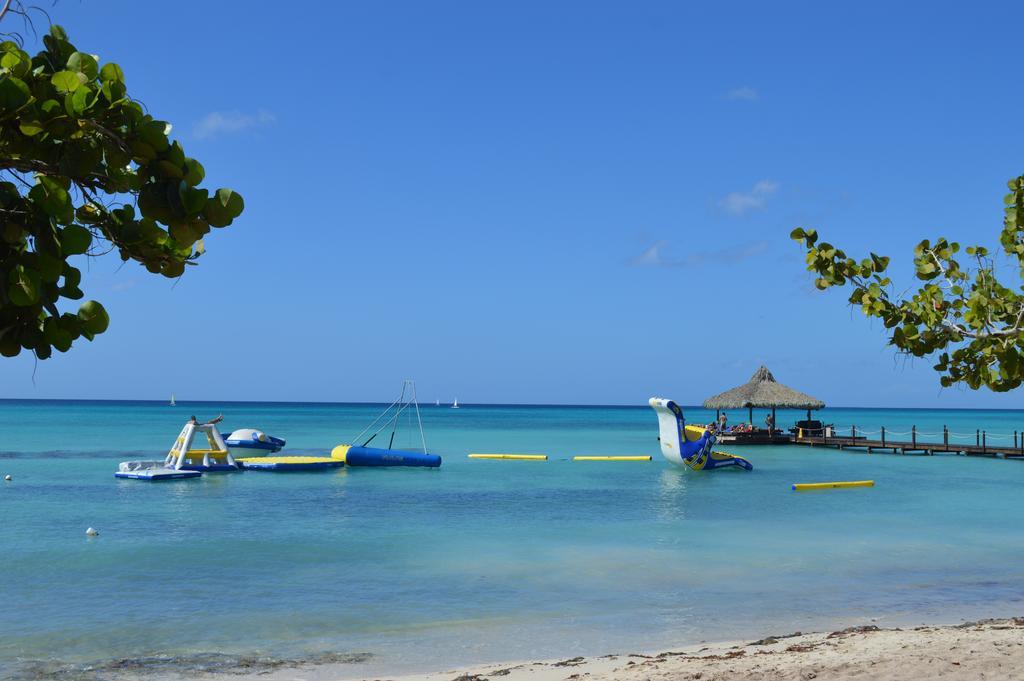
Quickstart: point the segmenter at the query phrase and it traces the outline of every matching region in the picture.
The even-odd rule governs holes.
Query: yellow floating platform
[[[862,481],[828,482],[816,483],[793,484],[791,488],[795,491],[804,491],[839,488],[874,487],[874,480],[864,480]]]
[[[242,458],[237,460],[246,470],[279,471],[304,471],[343,467],[346,463],[342,459],[327,457],[301,456],[283,456],[254,457]]]
[[[531,460],[544,461],[548,460],[548,455],[526,454],[494,454],[474,453],[467,456],[471,459],[485,459],[508,460]]]
[[[591,456],[574,456],[573,461],[652,461],[652,456],[632,456],[628,455],[622,456],[601,456],[597,455]]]

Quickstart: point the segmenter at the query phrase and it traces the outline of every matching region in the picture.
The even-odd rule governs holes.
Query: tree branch
[[[132,154],[131,149],[123,139],[110,130],[94,121],[86,119],[81,121],[81,123],[93,128],[116,143],[121,150],[131,157]]]
[[[0,168],[7,169],[12,169],[21,172],[36,172],[49,175],[60,176],[66,175],[60,169],[49,163],[32,159],[0,157]],[[74,178],[73,181],[77,184],[83,184],[95,190],[104,188],[99,179],[92,179],[88,178]],[[93,177],[100,178],[101,176],[93,174]]]
[[[13,0],[5,0],[4,4],[0,10],[0,20],[1,22],[10,10]]]

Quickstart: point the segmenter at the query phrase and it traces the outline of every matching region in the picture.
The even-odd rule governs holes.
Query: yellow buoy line
[[[810,483],[798,483],[792,484],[792,491],[807,491],[831,489],[872,487],[876,486],[874,480],[862,480],[858,481],[841,481]],[[471,453],[467,457],[471,459],[502,460],[548,461],[548,455],[538,454],[488,453]],[[571,461],[647,462],[652,461],[652,456],[648,455],[578,455],[572,457]],[[727,456],[734,456],[723,452],[718,453]]]
[[[846,488],[867,487],[874,487],[874,480],[864,480],[862,481],[847,481],[797,484],[792,485],[793,491],[806,491],[826,489]]]
[[[540,454],[483,453],[472,453],[467,456],[471,459],[510,460],[547,461],[549,456]],[[624,462],[633,461],[637,462],[644,461],[651,461],[653,456],[647,455],[583,455],[571,457],[573,461],[607,461]]]

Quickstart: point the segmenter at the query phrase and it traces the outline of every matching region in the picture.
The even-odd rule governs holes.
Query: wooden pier
[[[1014,446],[987,444],[987,433],[980,430],[976,432],[974,444],[951,442],[949,430],[943,428],[943,442],[932,442],[919,439],[915,426],[910,433],[910,440],[888,438],[884,426],[880,431],[880,439],[872,439],[857,434],[857,430],[854,426],[849,435],[829,434],[824,433],[811,435],[800,433],[791,440],[792,444],[814,447],[832,447],[840,449],[865,448],[867,452],[880,451],[889,451],[903,455],[923,455],[948,454],[997,458],[1024,459],[1024,432],[1014,434]]]
[[[787,444],[791,442],[793,436],[781,430],[777,430],[769,431],[765,429],[758,429],[758,430],[742,432],[725,432],[716,434],[718,442],[725,444],[742,445],[768,445]]]

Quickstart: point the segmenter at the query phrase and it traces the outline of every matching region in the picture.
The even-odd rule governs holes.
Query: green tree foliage
[[[142,105],[128,97],[123,70],[115,63],[101,63],[99,57],[77,50],[61,27],[54,25],[43,39],[44,49],[32,57],[13,41],[0,42],[0,355],[12,357],[27,349],[44,360],[56,349],[64,353],[80,336],[89,340],[108,329],[109,317],[100,302],[87,301],[74,313],[60,311],[61,299],[82,300],[82,271],[71,263],[74,256],[96,256],[116,250],[123,261],[135,260],[152,273],[176,278],[204,252],[202,239],[212,227],[227,227],[243,210],[242,196],[228,189],[203,189],[204,167],[168,136],[171,125],[148,114]]]
[[[1017,388],[1024,380],[1024,289],[1019,282],[1012,288],[1002,284],[995,277],[995,259],[984,246],[971,246],[963,250],[972,265],[965,269],[956,258],[961,246],[944,238],[922,241],[915,247],[914,262],[917,279],[923,282],[912,295],[895,295],[889,278],[884,275],[891,259],[874,254],[858,262],[831,244],[819,242],[817,232],[797,227],[790,236],[806,248],[807,269],[817,275],[815,284],[818,289],[851,286],[850,304],[860,306],[865,315],[882,320],[889,335],[889,344],[910,355],[921,357],[937,354],[936,370],[944,387],[962,383],[974,389],[984,386],[1000,392]],[[1019,279],[1024,279],[1024,176],[1009,180],[1000,243],[1003,253],[1017,263]]]

